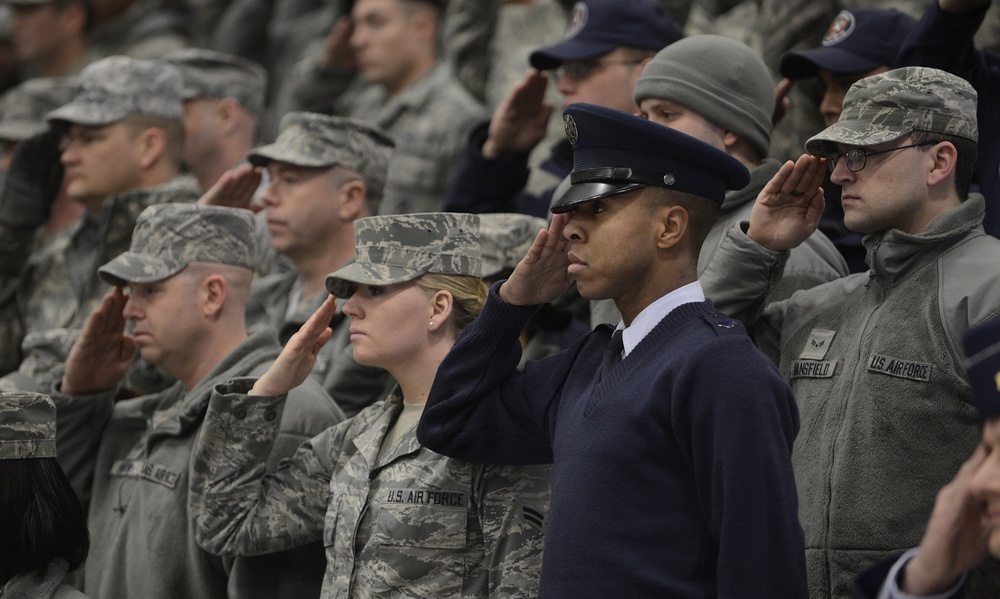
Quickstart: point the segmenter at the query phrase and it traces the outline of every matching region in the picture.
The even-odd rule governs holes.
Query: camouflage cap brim
[[[48,396],[36,393],[16,392],[12,393],[0,393],[0,459],[52,458],[56,456],[55,434],[56,430],[55,418],[56,414],[55,405]]]
[[[0,140],[21,141],[42,133],[47,130],[46,123],[22,121],[0,121]]]
[[[53,458],[57,456],[56,449],[56,445],[54,440],[26,440],[10,441],[0,440],[0,459]]]
[[[98,269],[98,274],[101,280],[110,285],[126,286],[132,283],[152,283],[164,280],[175,275],[187,266],[186,262],[173,261],[130,252],[125,252]]]
[[[45,118],[48,122],[60,121],[88,126],[103,126],[112,124],[122,120],[130,114],[123,106],[112,103],[108,104],[83,98],[79,98],[47,114]]]
[[[252,164],[259,167],[265,167],[272,161],[277,161],[300,167],[312,168],[331,167],[335,165],[335,161],[316,154],[273,143],[251,150],[247,156],[247,160]]]
[[[358,284],[377,286],[386,286],[410,281],[420,277],[428,271],[430,265],[422,269],[409,268],[384,264],[377,264],[353,262],[326,276],[325,285],[330,294],[340,299],[346,299],[352,295]]]
[[[805,146],[808,153],[816,155],[836,150],[836,144],[848,146],[874,146],[895,141],[913,132],[913,127],[893,128],[873,128],[870,122],[853,121],[837,122],[820,133],[807,140]]]

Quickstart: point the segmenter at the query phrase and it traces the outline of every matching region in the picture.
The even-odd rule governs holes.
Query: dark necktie
[[[610,341],[605,351],[601,367],[602,378],[608,375],[615,366],[621,361],[624,348],[623,341],[623,330],[619,329],[614,331]]]

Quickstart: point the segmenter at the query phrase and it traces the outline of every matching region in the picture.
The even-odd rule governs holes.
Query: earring
[[[428,328],[433,328],[434,324],[433,320],[432,322],[431,320],[428,325]]]

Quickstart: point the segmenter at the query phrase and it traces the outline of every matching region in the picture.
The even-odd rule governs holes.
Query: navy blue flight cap
[[[530,54],[530,65],[539,70],[553,69],[568,61],[579,61],[599,58],[619,47],[632,47],[655,52],[684,37],[681,30],[661,3],[656,0],[587,0],[578,2],[573,7],[570,25],[560,43],[538,49]]]
[[[647,186],[657,186],[703,197],[722,205],[727,189],[743,189],[750,181],[749,171],[739,161],[720,150],[693,137],[642,118],[605,107],[582,103],[573,103],[564,110],[564,125],[567,137],[573,147],[573,169],[570,175],[571,186],[551,207],[552,213],[562,213],[574,210],[585,202],[629,192]]]
[[[904,40],[917,21],[913,17],[894,9],[859,9],[841,11],[831,23],[820,47],[801,51],[786,52],[781,58],[779,69],[782,76],[792,79],[812,78],[822,69],[837,75],[865,73],[882,66],[895,67],[897,55]]]
[[[980,415],[984,420],[1000,416],[1000,322],[995,321],[970,329],[963,337],[964,350],[967,358],[965,365],[974,400]]]

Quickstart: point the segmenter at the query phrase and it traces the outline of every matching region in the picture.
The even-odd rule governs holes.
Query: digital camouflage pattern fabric
[[[275,435],[285,398],[245,396],[254,381],[238,379],[215,388],[196,453],[192,474],[193,507],[199,543],[210,551],[224,555],[262,554],[322,539],[328,555],[322,597],[520,597],[537,595],[543,537],[548,513],[550,466],[514,467],[477,464],[450,459],[420,446],[413,428],[379,459],[379,449],[403,406],[398,387],[387,400],[371,406],[352,419],[327,430],[307,442],[272,475],[265,477],[264,460]]]
[[[248,112],[254,115],[260,115],[264,108],[267,74],[263,66],[241,57],[200,48],[189,48],[168,53],[163,60],[179,69],[183,79],[182,97],[184,101],[205,98],[219,99],[233,98]]]
[[[303,167],[327,167],[338,165],[358,172],[379,185],[384,185],[387,168],[395,143],[390,136],[376,127],[351,118],[304,112],[292,112],[282,118],[279,135],[274,143],[253,149],[247,156],[249,161],[258,166],[265,166],[273,160]]]
[[[183,87],[181,75],[175,67],[160,62],[136,59],[124,56],[110,56],[87,66],[79,75],[80,87],[75,99],[47,115],[48,121],[64,121],[83,125],[100,126],[111,124],[130,116],[147,116],[182,121],[184,115],[181,94]]]
[[[56,432],[56,412],[55,405],[48,396],[35,393],[0,393],[0,459],[47,458],[56,456],[55,436]]]
[[[77,79],[70,77],[45,77],[31,79],[6,92],[0,99],[0,139],[16,141],[20,141],[44,132],[48,127],[45,115],[69,102],[76,93]]]
[[[852,85],[844,100],[844,110],[838,122],[806,141],[806,149],[811,153],[831,151],[833,144],[860,146],[872,146],[897,140],[916,130],[947,134],[978,142],[978,133],[976,113],[977,93],[967,81],[944,71],[925,67],[905,67],[862,79]]]
[[[109,284],[125,286],[129,283],[149,283],[163,280],[177,274],[191,262],[205,262],[231,265],[253,270],[256,242],[253,215],[249,210],[233,208],[187,204],[168,203],[150,206],[142,212],[137,220],[129,251],[120,255],[98,269],[99,277]]]
[[[482,277],[490,277],[515,267],[525,255],[532,244],[540,229],[548,227],[544,219],[516,213],[488,213],[479,215],[480,221],[480,237],[482,260]]]
[[[409,281],[427,273],[481,277],[482,263],[479,236],[479,216],[459,213],[423,213],[418,214],[377,216],[359,219],[354,224],[356,247],[355,261],[327,276],[326,287],[337,298],[347,298],[353,293],[354,284],[387,285]]]

